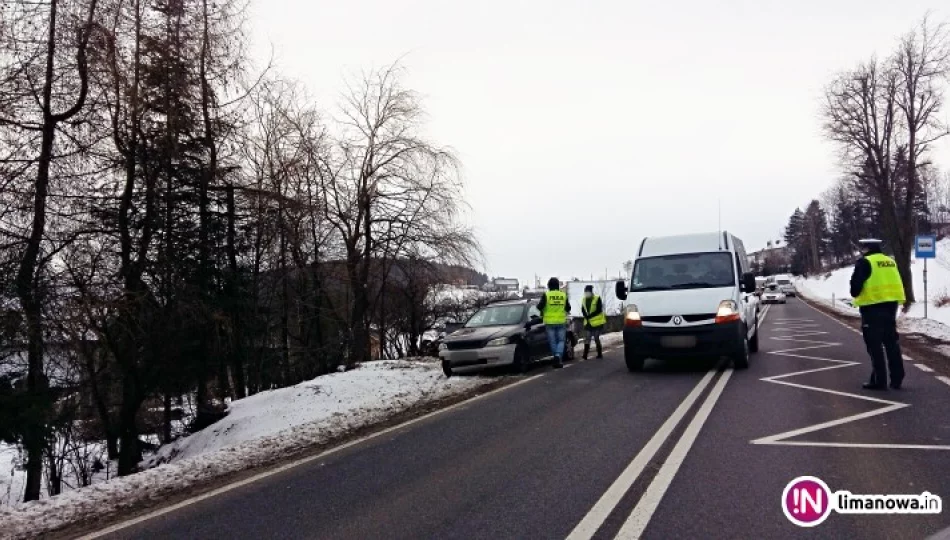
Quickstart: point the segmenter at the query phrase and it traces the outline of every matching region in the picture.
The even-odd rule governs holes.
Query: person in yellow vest
[[[597,354],[596,358],[602,359],[602,346],[600,338],[602,332],[606,325],[607,321],[601,297],[594,294],[592,285],[586,285],[584,293],[584,299],[581,307],[586,333],[583,356],[584,361],[588,359],[591,339],[593,339],[596,345]]]
[[[900,389],[905,375],[902,356],[896,324],[897,313],[900,305],[906,301],[902,280],[894,260],[881,252],[882,241],[877,239],[864,239],[859,242],[866,250],[865,255],[856,263],[850,282],[850,290],[854,305],[859,308],[862,321],[862,332],[872,363],[872,373],[869,382],[863,385],[864,389],[879,390],[887,390],[888,370],[890,374],[890,388]]]
[[[566,293],[560,290],[560,280],[553,276],[548,282],[548,289],[538,302],[538,308],[542,315],[542,320],[545,327],[549,343],[554,360],[553,367],[562,369],[566,336],[566,326],[571,308]]]

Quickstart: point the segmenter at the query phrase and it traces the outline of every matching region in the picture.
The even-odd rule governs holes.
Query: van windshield
[[[728,287],[736,285],[736,277],[733,267],[731,252],[714,252],[712,253],[703,253],[681,254],[638,259],[634,268],[631,292],[664,290]]]

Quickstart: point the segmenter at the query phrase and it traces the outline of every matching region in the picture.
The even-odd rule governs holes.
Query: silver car
[[[462,327],[446,337],[440,346],[439,353],[445,375],[473,372],[496,366],[511,366],[521,373],[526,372],[532,363],[551,356],[545,328],[537,304],[537,299],[519,299],[493,303],[479,310]],[[565,361],[573,360],[577,340],[569,320],[565,345]]]
[[[785,304],[787,301],[787,295],[778,285],[774,284],[768,286],[762,295],[761,300],[762,304]]]

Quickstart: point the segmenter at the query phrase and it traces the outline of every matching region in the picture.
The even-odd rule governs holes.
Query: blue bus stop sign
[[[915,257],[919,259],[932,259],[936,257],[936,235],[921,235],[916,237],[915,242]]]

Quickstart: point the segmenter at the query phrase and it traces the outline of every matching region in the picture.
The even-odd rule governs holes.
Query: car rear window
[[[509,305],[507,306],[490,306],[482,309],[472,316],[464,326],[468,328],[473,328],[493,326],[506,326],[515,325],[521,322],[524,314],[525,305]]]

